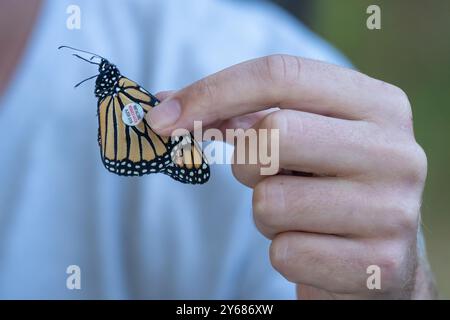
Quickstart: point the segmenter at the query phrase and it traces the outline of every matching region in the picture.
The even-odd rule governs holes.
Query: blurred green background
[[[428,253],[442,298],[450,298],[450,108],[450,0],[338,0],[306,0],[302,1],[288,0],[275,1],[298,17],[316,32],[332,43],[346,55],[359,70],[371,76],[397,85],[408,93],[413,108],[416,139],[427,152],[429,169],[422,210],[423,225],[427,243]],[[380,5],[382,30],[368,30],[366,26],[366,8],[372,4]]]

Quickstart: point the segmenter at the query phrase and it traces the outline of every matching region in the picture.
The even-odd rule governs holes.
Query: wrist
[[[411,297],[412,299],[419,300],[438,299],[439,297],[434,277],[429,263],[427,257],[425,243],[423,234],[421,228],[418,233],[417,246],[417,265],[415,273],[415,282],[413,291]]]

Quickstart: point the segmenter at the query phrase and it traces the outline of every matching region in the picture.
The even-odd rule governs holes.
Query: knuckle
[[[397,148],[399,154],[398,157],[399,165],[402,167],[399,171],[402,179],[406,187],[414,187],[419,186],[421,189],[425,183],[427,174],[427,157],[422,147],[415,142],[411,143],[404,143]]]
[[[265,227],[269,227],[275,224],[277,220],[276,217],[275,211],[270,202],[268,189],[267,182],[264,180],[258,183],[254,189],[252,201],[254,218],[256,223]]]
[[[395,244],[387,244],[379,248],[379,250],[376,261],[381,270],[382,288],[384,292],[403,290],[406,283],[411,276],[411,272],[414,268],[413,263],[407,263],[411,255],[408,253],[409,249],[402,244],[397,243]]]
[[[394,250],[386,250],[378,257],[378,262],[382,271],[383,275],[388,279],[393,279],[397,278],[397,275],[400,269],[402,264],[401,253]]]
[[[288,276],[289,272],[289,268],[290,262],[289,264],[288,243],[288,234],[282,233],[274,238],[271,243],[270,248],[269,254],[271,263],[274,268],[279,272],[285,276]]]
[[[404,90],[396,86],[389,84],[392,99],[392,103],[394,104],[396,112],[401,123],[401,127],[412,129],[413,125],[413,117],[411,105],[407,94]]]
[[[414,146],[411,149],[410,154],[408,158],[409,159],[408,164],[409,162],[408,171],[408,181],[411,181],[412,184],[419,184],[421,187],[425,182],[427,174],[427,158],[426,154],[424,150],[421,146],[414,142]]]
[[[266,129],[270,133],[270,137],[268,141],[268,152],[276,158],[280,167],[284,166],[293,165],[294,158],[288,156],[293,148],[297,148],[301,145],[306,145],[310,142],[314,132],[313,123],[304,117],[297,111],[283,109],[278,111],[273,112],[266,116],[259,124],[258,129]],[[273,137],[272,134],[276,134]]]
[[[379,167],[385,173],[389,173],[388,177],[396,179],[396,181],[406,188],[415,187],[422,188],[425,183],[427,175],[427,157],[425,152],[421,146],[414,140],[414,137],[401,135],[397,141],[392,142],[393,136],[383,135],[378,139],[373,139],[369,142],[368,155],[370,159],[373,159],[373,164]],[[384,164],[380,166],[381,162],[387,160],[389,165]]]
[[[277,129],[284,130],[284,129],[286,125],[286,114],[283,109],[280,111],[276,111],[269,114],[261,121],[259,128],[262,129]]]
[[[279,85],[281,84],[286,85],[293,84],[298,81],[300,75],[302,62],[300,57],[282,54],[275,54],[264,57],[261,62],[261,66],[264,77],[275,84]]]
[[[253,211],[256,219],[263,215],[266,210],[266,187],[264,181],[262,181],[256,185],[253,191],[252,201]]]
[[[259,125],[259,129],[266,129],[270,131],[274,130],[278,130],[278,145],[274,145],[270,147],[277,147],[281,150],[285,150],[291,146],[294,136],[297,140],[304,136],[300,133],[302,133],[303,125],[301,121],[295,116],[295,112],[287,110],[280,110],[271,113],[264,118]],[[290,123],[296,118],[296,123],[294,124]]]
[[[417,231],[419,224],[419,209],[420,205],[417,200],[417,202],[407,200],[401,201],[397,197],[395,203],[385,206],[385,212],[388,216],[387,220],[389,221],[388,225],[392,232],[399,235],[404,236],[408,236],[415,235]]]
[[[409,111],[410,113],[411,109],[410,102],[407,94],[404,90],[398,87],[394,86],[395,96],[397,100],[397,104],[406,111]]]
[[[194,98],[194,101],[206,101],[209,103],[214,103],[214,100],[216,96],[216,92],[218,91],[216,81],[214,80],[214,76],[209,76],[211,77],[204,78],[196,82],[191,88],[191,93]]]
[[[260,122],[259,129],[278,129],[280,134],[280,138],[286,139],[290,136],[301,137],[304,130],[304,124],[301,117],[299,117],[297,112],[289,110],[279,110],[269,114]]]

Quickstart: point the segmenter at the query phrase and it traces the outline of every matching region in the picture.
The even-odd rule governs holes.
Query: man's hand
[[[270,256],[273,266],[290,281],[298,284],[299,298],[427,298],[432,276],[426,270],[427,261],[421,261],[417,246],[421,199],[427,168],[426,154],[414,139],[411,108],[407,97],[401,89],[355,71],[316,61],[283,55],[274,55],[239,64],[212,75],[170,95],[148,114],[151,125],[158,133],[168,135],[176,128],[193,129],[193,120],[202,120],[204,125],[214,125],[221,128],[233,127],[279,129],[280,137],[280,173],[274,176],[261,176],[258,165],[233,165],[233,172],[237,179],[253,189],[253,209],[256,226],[271,241]],[[371,264],[381,268],[381,290],[369,290],[366,284],[369,275],[365,272]],[[265,106],[277,106],[279,110],[267,114]],[[298,172],[312,173],[310,176],[295,174]]]

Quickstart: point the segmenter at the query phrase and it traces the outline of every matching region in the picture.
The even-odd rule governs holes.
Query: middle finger
[[[268,144],[267,149],[273,162],[277,156],[280,169],[311,173],[328,176],[355,176],[368,172],[377,167],[378,159],[371,154],[373,147],[377,142],[374,137],[379,136],[374,134],[374,126],[368,122],[339,119],[303,112],[288,110],[280,110],[270,114],[261,121],[254,127],[259,133],[261,129],[268,129]],[[263,178],[261,168],[266,167],[259,162],[253,166],[247,163],[237,163],[233,165],[233,171],[237,179],[251,188]],[[238,145],[235,149],[235,159],[237,153],[253,153],[258,155],[258,148],[250,149],[249,143],[244,151]],[[270,131],[278,128],[279,136],[279,143],[271,139]],[[257,142],[262,143],[261,139]]]

